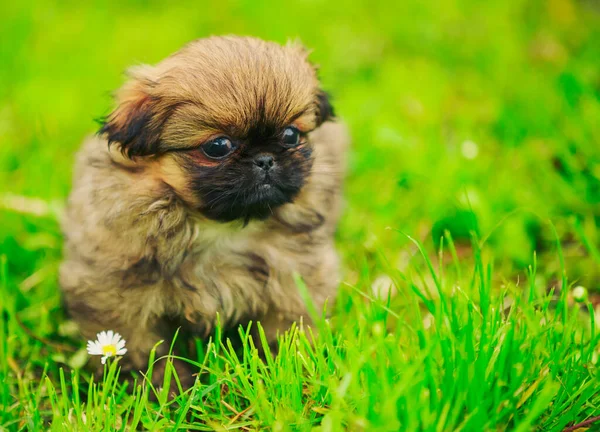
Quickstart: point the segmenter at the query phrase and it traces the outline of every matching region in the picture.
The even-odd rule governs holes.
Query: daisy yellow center
[[[105,356],[115,356],[117,351],[116,346],[113,344],[109,344],[111,345],[106,345],[102,347],[102,351]]]

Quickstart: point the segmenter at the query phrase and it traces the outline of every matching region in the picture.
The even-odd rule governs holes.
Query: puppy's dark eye
[[[290,147],[294,147],[300,144],[300,139],[301,135],[299,130],[294,127],[290,126],[283,131],[283,145]]]
[[[203,144],[201,147],[203,151],[207,156],[211,158],[218,159],[223,158],[228,155],[234,150],[234,146],[230,139],[223,137],[219,137]]]

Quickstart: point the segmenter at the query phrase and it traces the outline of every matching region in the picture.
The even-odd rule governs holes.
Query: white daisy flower
[[[89,340],[87,344],[87,350],[90,355],[102,355],[101,361],[103,365],[106,363],[107,358],[124,355],[127,351],[125,347],[126,341],[118,334],[111,330],[107,331],[103,331],[97,334],[97,339],[94,341]]]

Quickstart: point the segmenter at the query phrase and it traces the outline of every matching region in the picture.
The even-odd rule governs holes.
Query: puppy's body
[[[325,115],[318,83],[304,56],[296,47],[283,47],[253,39],[216,38],[194,43],[152,69],[146,68],[120,92],[119,108],[110,117],[100,136],[88,139],[78,155],[73,188],[64,225],[65,237],[65,260],[61,268],[61,281],[67,306],[87,339],[106,328],[120,332],[127,341],[127,359],[134,368],[143,368],[149,352],[158,340],[171,338],[173,329],[165,324],[175,322],[202,337],[211,333],[218,313],[225,328],[253,321],[261,321],[269,341],[307,313],[292,276],[297,272],[303,278],[318,309],[335,296],[338,272],[333,236],[339,213],[344,153],[348,139],[344,127]],[[197,151],[198,143],[215,145],[211,138],[221,133],[230,141],[231,155],[212,159]],[[227,55],[228,46],[238,58],[221,60],[225,67],[223,74],[199,78],[207,64]],[[292,134],[296,127],[303,138],[289,146],[280,147],[280,132]],[[265,154],[271,155],[271,169],[261,165]],[[250,71],[232,70],[245,61]]]

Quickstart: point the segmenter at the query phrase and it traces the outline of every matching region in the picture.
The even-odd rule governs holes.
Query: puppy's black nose
[[[268,154],[258,154],[254,159],[254,164],[266,171],[267,171],[273,167],[274,163],[274,159],[272,155]]]

